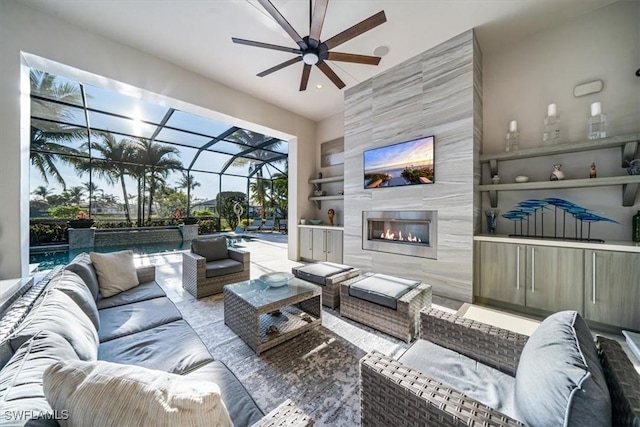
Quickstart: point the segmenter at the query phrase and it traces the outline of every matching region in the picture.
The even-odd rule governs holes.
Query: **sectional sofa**
[[[1,318],[0,327],[0,425],[57,425],[57,420],[72,418],[74,413],[53,409],[43,386],[43,372],[53,364],[72,360],[103,361],[136,366],[175,374],[195,380],[213,382],[219,386],[220,395],[232,422],[236,426],[264,425],[280,425],[279,416],[298,425],[311,425],[311,421],[289,400],[266,416],[234,374],[220,361],[214,359],[198,336],[155,280],[155,267],[143,267],[135,269],[138,285],[109,297],[102,297],[98,277],[88,254],[81,254],[67,266],[53,271],[17,300]],[[119,425],[119,419],[102,420],[102,425]]]

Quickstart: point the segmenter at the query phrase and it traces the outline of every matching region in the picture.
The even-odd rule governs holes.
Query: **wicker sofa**
[[[360,361],[362,426],[414,426],[418,425],[449,426],[524,426],[525,424],[448,386],[397,360],[373,350]],[[515,375],[525,345],[529,337],[434,309],[426,308],[420,312],[420,338],[416,344],[427,341],[453,351],[506,374]],[[602,367],[611,403],[611,421],[613,426],[640,426],[640,376],[618,342],[598,335],[596,339],[597,354],[596,359]],[[580,425],[601,425],[590,421]],[[424,358],[434,357],[432,354],[423,354]]]
[[[177,374],[198,381],[212,381],[220,387],[222,399],[234,425],[276,426],[285,425],[312,426],[312,421],[289,399],[265,416],[236,376],[220,361],[214,360],[205,345],[155,280],[154,266],[137,268],[138,285],[113,296],[104,298],[100,295],[97,279],[88,255],[83,253],[63,269],[58,268],[34,285],[11,305],[2,316],[0,323],[0,425],[22,426],[59,425],[55,419],[62,413],[53,411],[45,395],[43,384],[43,375],[46,369],[56,362],[73,361],[103,361],[140,367]],[[70,288],[79,289],[85,296],[81,303],[61,292]],[[124,425],[116,419],[100,419],[102,425]],[[88,330],[94,338],[85,339]],[[71,322],[68,313],[75,316]],[[83,304],[94,307],[89,310]]]

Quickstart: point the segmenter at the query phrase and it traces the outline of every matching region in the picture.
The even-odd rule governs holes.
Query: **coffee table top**
[[[306,293],[310,295],[318,295],[322,292],[320,287],[296,278],[292,278],[286,286],[276,287],[271,287],[265,282],[259,279],[250,280],[224,286],[225,290],[230,291],[234,293],[255,308],[259,308],[273,303],[279,301],[298,296]]]

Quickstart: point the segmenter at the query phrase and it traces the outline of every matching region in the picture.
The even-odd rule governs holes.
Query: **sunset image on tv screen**
[[[399,186],[423,184],[430,184],[434,182],[434,137],[431,136],[414,140],[370,150],[364,152],[364,188],[370,188],[395,187]]]

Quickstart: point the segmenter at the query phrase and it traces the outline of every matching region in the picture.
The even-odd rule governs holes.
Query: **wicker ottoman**
[[[431,306],[432,300],[431,285],[420,283],[396,300],[396,309],[354,296],[350,292],[350,286],[369,278],[379,281],[391,280],[406,281],[402,279],[371,273],[367,273],[343,282],[340,285],[341,306],[340,311],[341,315],[408,342],[414,339],[418,332],[419,312],[422,308]]]
[[[340,283],[344,281],[360,275],[360,270],[346,265],[327,262],[321,262],[292,268],[292,273],[298,278],[312,283],[321,286],[322,290],[322,305],[335,309],[340,303]]]

